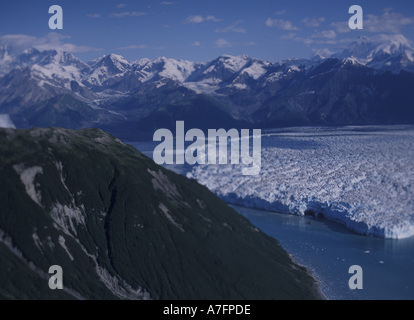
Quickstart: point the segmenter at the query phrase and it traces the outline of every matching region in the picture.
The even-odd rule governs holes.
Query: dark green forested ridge
[[[249,221],[234,211],[205,187],[161,167],[132,147],[96,128],[76,131],[57,128],[22,130],[0,129],[0,299],[69,299],[73,298],[98,299],[308,299],[319,298],[314,281],[304,268],[294,264],[278,243],[251,225]],[[51,265],[62,266],[65,291],[48,289],[47,272]]]

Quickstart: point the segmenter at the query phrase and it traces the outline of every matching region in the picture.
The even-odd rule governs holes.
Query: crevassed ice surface
[[[241,172],[242,165],[205,165],[194,167],[188,176],[196,179],[228,202],[245,206],[301,215],[310,210],[332,220],[345,224],[348,228],[361,234],[374,235],[386,238],[402,238],[414,236],[414,126],[387,126],[383,127],[303,128],[274,130],[262,133],[262,166],[260,174],[256,176],[243,176]]]

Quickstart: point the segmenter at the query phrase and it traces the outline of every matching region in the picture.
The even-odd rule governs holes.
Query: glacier
[[[414,236],[414,126],[372,126],[366,127],[317,128],[313,127],[276,129],[265,131],[262,135],[262,168],[259,175],[247,177],[242,175],[243,165],[202,165],[194,167],[186,175],[206,186],[228,203],[283,213],[318,216],[340,223],[356,233],[369,236],[398,239]]]

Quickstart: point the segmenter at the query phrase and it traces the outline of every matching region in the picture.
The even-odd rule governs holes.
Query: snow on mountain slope
[[[89,63],[91,67],[91,72],[87,76],[85,80],[87,83],[96,86],[102,86],[107,81],[114,78],[122,78],[126,73],[132,69],[132,65],[125,59],[121,55],[111,54],[102,57],[94,61]]]
[[[76,81],[79,85],[84,86],[81,84],[82,78],[82,74],[80,68],[74,62],[76,58],[68,54],[63,52],[56,51],[53,52],[39,63],[32,66],[32,74],[39,79],[46,81],[50,84],[66,88],[66,89],[70,90],[71,88],[70,81]]]
[[[84,70],[89,68],[89,66],[71,54],[66,52],[55,50],[48,50],[42,51],[32,48],[24,51],[17,56],[13,57],[9,55],[4,56],[3,62],[4,61],[8,62],[8,67],[29,68],[31,72],[31,78],[38,81],[40,87],[43,87],[46,83],[51,86],[68,89],[69,91],[71,88],[71,81],[75,81],[78,82],[79,86],[83,86],[81,82],[83,78],[83,74]],[[0,62],[0,70],[8,70],[7,67],[4,69]]]
[[[162,79],[168,79],[184,83],[188,77],[199,67],[199,64],[193,62],[182,60],[170,59],[163,57],[161,57],[154,60],[144,59],[138,60],[133,63],[134,68],[133,72],[139,79],[143,83],[151,81],[158,81]]]
[[[241,70],[251,59],[250,57],[246,55],[236,56],[226,55],[222,55],[218,60],[223,67],[236,73],[237,72]]]
[[[189,176],[196,179],[228,202],[273,211],[300,215],[318,213],[328,219],[342,223],[352,230],[365,235],[374,235],[386,238],[402,238],[414,236],[414,147],[414,126],[405,127],[374,127],[369,130],[355,127],[343,128],[339,130],[332,129],[308,128],[275,131],[262,137],[262,168],[259,175],[250,177],[243,176],[241,172],[242,166],[222,165],[195,166]]]
[[[8,48],[6,47],[1,47],[0,45],[0,76],[8,72],[13,61],[14,60],[10,53]]]
[[[200,64],[196,70],[191,74],[183,84],[188,88],[198,93],[212,94],[212,95],[216,94],[216,91],[224,87],[235,88],[233,89],[243,90],[248,88],[250,80],[257,81],[268,73],[268,69],[273,65],[269,62],[263,61],[251,58],[247,55],[237,56],[224,55],[214,60],[204,64]]]
[[[251,60],[247,55],[239,56],[222,55],[222,56],[205,64],[204,68],[202,68],[197,72],[192,75],[188,80],[189,82],[208,81],[212,83],[227,82],[231,82],[234,78]]]
[[[154,63],[160,62],[163,64],[163,68],[159,75],[166,78],[179,81],[179,82],[183,82],[194,72],[196,68],[196,64],[193,62],[180,60],[170,59],[163,57],[154,61]]]
[[[339,53],[333,55],[332,57],[342,59],[352,57],[356,59],[360,63],[372,68],[380,70],[387,70],[397,74],[402,70],[414,72],[414,50],[411,46],[407,38],[400,34],[394,35],[380,35],[372,38],[360,37],[355,41],[346,49]]]
[[[254,61],[251,65],[247,67],[242,70],[241,75],[242,75],[246,74],[252,78],[252,79],[257,80],[263,75],[267,72],[266,67],[269,67],[270,63],[266,62],[256,61]]]
[[[136,92],[144,84],[153,82],[154,86],[148,86],[156,90],[173,81],[176,85],[183,86],[199,94],[204,94],[222,98],[231,95],[236,107],[241,102],[233,99],[239,94],[257,94],[251,100],[264,101],[279,90],[278,81],[282,85],[301,77],[299,73],[310,71],[327,61],[321,58],[312,60],[294,58],[274,63],[259,60],[245,55],[237,56],[223,55],[213,60],[203,63],[171,59],[163,57],[153,60],[143,59],[130,62],[118,54],[106,55],[92,62],[84,63],[71,54],[55,50],[40,51],[32,48],[18,54],[8,47],[0,47],[0,76],[21,77],[13,80],[13,83],[25,83],[19,72],[9,74],[17,69],[30,68],[30,78],[37,87],[48,88],[60,93],[74,94],[87,103],[93,103],[99,100],[100,104],[110,104],[118,98]],[[370,38],[359,38],[344,51],[332,56],[344,61],[343,65],[359,63],[371,68],[398,73],[402,70],[414,72],[414,51],[405,37],[401,35],[383,35]],[[10,88],[9,95],[13,95],[14,88]]]
[[[198,81],[191,82],[187,82],[183,83],[185,87],[191,90],[192,90],[198,94],[206,94],[215,95],[217,90],[221,87],[219,85],[221,81],[220,80],[216,78],[211,78],[213,79],[206,79]]]

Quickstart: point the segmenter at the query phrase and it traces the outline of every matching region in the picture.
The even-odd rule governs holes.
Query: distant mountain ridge
[[[396,74],[403,70],[405,71],[414,72],[414,51],[409,42],[403,35],[398,35],[390,36],[382,35],[371,40],[366,37],[360,37],[350,45],[350,48],[332,56],[334,58],[344,58],[351,57],[355,58],[358,62],[374,69],[390,71]]]
[[[190,107],[197,107],[202,112],[223,112],[240,126],[266,127],[270,126],[414,123],[413,112],[411,106],[414,100],[412,90],[414,70],[414,50],[403,36],[397,35],[373,39],[359,38],[343,51],[328,58],[302,59],[291,59],[274,63],[248,57],[223,55],[205,64],[162,57],[154,60],[144,59],[130,62],[115,53],[86,63],[69,53],[53,50],[39,51],[32,48],[14,56],[11,48],[0,48],[0,113],[8,114],[18,127],[29,127],[44,124],[71,128],[98,127],[109,130],[124,137],[132,135],[141,127],[157,127],[157,116],[170,119],[167,127],[173,127],[175,120],[195,120]],[[83,108],[73,108],[71,104],[56,101],[76,101]],[[207,127],[202,119],[196,119],[194,126]],[[65,121],[59,120],[59,116],[50,116],[59,113],[65,114]],[[399,104],[397,108],[392,107],[395,102]],[[388,88],[383,83],[391,84]]]

